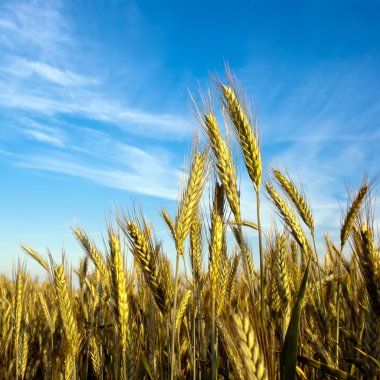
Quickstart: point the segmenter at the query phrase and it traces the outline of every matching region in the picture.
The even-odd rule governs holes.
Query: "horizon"
[[[194,3],[190,6],[167,1],[160,6],[153,1],[69,2],[3,1],[0,7],[0,115],[1,124],[0,153],[1,183],[0,254],[3,273],[10,275],[19,258],[27,259],[20,247],[24,243],[45,256],[48,247],[58,262],[64,249],[68,260],[75,266],[84,253],[68,228],[79,225],[99,243],[114,209],[128,210],[135,203],[153,224],[158,237],[164,240],[171,258],[174,251],[169,234],[159,216],[162,206],[174,215],[181,174],[190,149],[193,133],[199,129],[193,116],[189,92],[194,95],[212,85],[210,72],[224,80],[224,66],[227,61],[244,89],[257,114],[265,173],[273,162],[286,168],[294,180],[301,178],[316,221],[318,239],[322,247],[323,232],[329,232],[334,240],[339,236],[340,206],[345,207],[347,198],[346,186],[357,189],[365,170],[371,179],[380,175],[379,160],[377,156],[380,137],[380,34],[376,16],[380,8],[369,1],[359,3],[338,1],[333,4],[310,1],[290,5],[277,2]],[[241,176],[242,207],[248,216],[253,210],[251,185],[246,176]],[[266,199],[263,205],[264,228],[270,228],[273,211]],[[42,276],[43,270],[28,257],[27,269],[33,275]],[[380,220],[377,206],[376,222]],[[252,237],[255,254],[257,248]]]

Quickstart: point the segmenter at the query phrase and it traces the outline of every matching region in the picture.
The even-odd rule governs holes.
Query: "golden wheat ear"
[[[367,182],[366,177],[364,177],[362,185],[354,196],[353,199],[344,216],[343,219],[340,235],[341,247],[341,252],[347,240],[358,215],[359,215],[360,209],[365,200],[371,186],[371,184]]]
[[[123,378],[126,378],[127,374],[127,357],[129,352],[129,348],[131,344],[131,340],[129,324],[129,310],[127,286],[124,263],[120,247],[120,239],[110,228],[108,232],[111,263],[110,269],[112,282],[112,297],[114,301],[114,310],[118,328],[118,340],[122,355],[121,356],[121,368],[120,375],[122,374]]]
[[[182,254],[184,253],[183,244],[190,230],[191,223],[198,211],[198,206],[201,199],[205,181],[206,157],[206,152],[201,153],[198,149],[193,156],[188,180],[186,185],[183,190],[178,204],[178,208],[175,225],[175,236],[177,248]]]
[[[164,280],[158,270],[158,253],[160,250],[160,246],[154,244],[151,232],[142,216],[138,217],[135,215],[132,219],[125,216],[119,218],[119,224],[121,228],[126,235],[130,243],[131,251],[134,256],[139,267],[143,273],[145,280],[149,287],[155,300],[157,305],[162,313],[165,314],[169,311],[167,307],[171,304],[168,299],[168,294],[165,293],[165,288],[161,285]]]
[[[309,249],[305,236],[299,223],[295,215],[286,202],[279,194],[276,190],[273,185],[268,182],[265,185],[265,186],[270,199],[276,208],[281,217],[284,221],[286,226],[288,226],[290,229],[294,238],[306,254],[310,254]]]
[[[101,274],[101,276],[106,285],[108,285],[110,281],[109,276],[109,271],[107,267],[107,264],[104,259],[102,255],[96,246],[86,233],[78,227],[75,229],[71,229],[74,235],[81,245],[87,255],[94,264]]]
[[[303,190],[299,190],[292,180],[287,172],[285,176],[278,168],[272,168],[273,174],[276,180],[290,200],[298,212],[304,222],[310,230],[313,235],[314,233],[314,219],[309,205]]]
[[[23,306],[25,282],[26,279],[25,274],[25,268],[21,266],[19,261],[17,269],[15,272],[15,286],[13,295],[14,313],[13,317],[14,323],[13,329],[14,347],[14,353],[16,360],[15,362],[16,378],[18,378],[20,374],[21,367],[22,361],[19,360],[22,348],[20,345],[21,329],[23,313]]]
[[[236,221],[241,222],[240,200],[237,187],[236,171],[231,154],[226,142],[223,138],[215,115],[216,114],[212,113],[206,113],[203,118],[203,127],[209,139],[215,158],[215,163],[219,178],[222,183],[225,190],[227,199]]]
[[[260,348],[260,344],[257,337],[251,321],[248,316],[244,314],[234,313],[231,315],[224,313],[223,317],[218,322],[218,330],[222,339],[223,344],[231,364],[234,375],[239,379],[249,379],[268,380],[268,372],[265,366],[265,358]]]
[[[199,282],[202,271],[202,229],[199,214],[197,214],[192,222],[190,232],[190,256],[191,266],[193,274],[193,279],[197,282]]]
[[[258,134],[256,126],[252,124],[252,119],[248,110],[242,105],[243,101],[238,98],[244,98],[244,102],[247,106],[248,102],[244,94],[238,94],[231,74],[230,77],[230,85],[228,86],[224,85],[220,82],[217,83],[221,91],[223,98],[223,103],[231,122],[226,124],[231,126],[237,137],[242,150],[247,171],[251,179],[255,186],[256,192],[260,186],[262,174],[262,162],[258,139]]]
[[[66,342],[67,350],[65,353],[65,376],[68,378],[75,378],[77,369],[76,366],[76,359],[79,352],[81,338],[81,335],[78,331],[78,327],[71,296],[68,289],[66,278],[64,263],[64,256],[62,259],[62,264],[58,266],[53,264],[52,256],[50,256],[52,262],[54,277],[54,281],[57,303],[57,307],[59,311],[61,324],[64,334]]]

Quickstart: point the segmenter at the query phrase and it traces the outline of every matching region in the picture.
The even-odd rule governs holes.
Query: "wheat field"
[[[31,277],[21,264],[12,275],[0,275],[0,379],[249,379],[380,379],[380,243],[374,219],[374,182],[364,177],[356,192],[349,193],[347,208],[335,217],[341,221],[340,238],[333,242],[327,231],[323,237],[316,235],[312,209],[301,186],[295,183],[286,171],[275,167],[266,169],[269,175],[264,179],[258,131],[244,93],[229,71],[225,83],[215,80],[212,95],[204,97],[195,107],[202,138],[194,139],[188,177],[181,184],[175,216],[162,209],[162,216],[167,226],[167,239],[173,239],[176,261],[170,261],[162,243],[155,236],[154,226],[136,209],[118,212],[108,230],[105,247],[97,247],[83,229],[75,227],[72,232],[84,251],[78,268],[71,269],[64,257],[60,263],[23,245],[25,253],[37,261],[46,271],[46,280],[41,283]],[[256,214],[248,221],[242,217],[238,174],[232,139],[237,141],[247,174],[252,184],[252,197],[256,206]],[[262,197],[268,197],[278,222],[276,227],[263,226],[261,219]],[[215,108],[224,116],[220,123]],[[325,244],[316,244],[323,239]]]

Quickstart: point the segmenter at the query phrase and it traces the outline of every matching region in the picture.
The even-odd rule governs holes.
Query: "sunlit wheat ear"
[[[95,336],[93,335],[92,334],[90,341],[90,349],[91,347],[90,353],[91,365],[92,363],[93,370],[97,378],[100,378],[100,374],[102,367],[102,359],[100,355],[99,344]]]
[[[298,246],[296,242],[292,239],[289,245],[291,257],[290,263],[289,272],[291,275],[289,276],[291,289],[292,294],[291,292],[292,297],[296,297],[298,293],[299,288],[302,279],[300,267],[298,261],[298,252],[297,248]]]
[[[194,218],[191,225],[190,234],[190,257],[194,280],[199,282],[202,269],[202,230],[198,214]]]
[[[374,313],[380,318],[380,257],[379,250],[375,248],[375,240],[372,226],[370,226],[363,222],[360,222],[359,227],[354,226],[353,241],[355,249],[355,253],[358,261],[360,270],[364,281],[371,306]]]
[[[211,213],[210,243],[209,251],[210,253],[209,259],[210,267],[210,276],[212,296],[213,298],[216,293],[216,289],[221,272],[221,263],[222,251],[225,247],[225,232],[224,227],[225,207],[224,189],[220,184],[215,183],[214,198]]]
[[[237,345],[240,352],[242,354],[246,369],[250,379],[254,379],[261,380],[268,379],[267,371],[264,364],[264,360],[257,338],[250,321],[248,316],[241,316],[235,313],[234,319],[237,335],[238,333],[237,341]]]
[[[175,323],[176,327],[176,330],[180,327],[182,320],[183,317],[187,308],[192,292],[191,290],[187,290],[179,306],[179,308],[177,314]]]
[[[163,294],[165,294],[165,307],[167,310],[170,306],[173,299],[174,291],[174,287],[173,282],[171,276],[171,263],[167,256],[164,254],[161,255],[158,265],[158,271],[160,274],[160,284],[163,291]]]
[[[42,257],[39,253],[29,247],[25,245],[23,245],[21,246],[23,250],[37,261],[49,274],[50,270],[48,263]]]
[[[309,251],[307,242],[301,227],[296,217],[293,212],[283,198],[282,198],[271,184],[267,182],[265,185],[271,200],[277,209],[280,215],[286,224],[290,229],[294,238],[300,246],[304,251],[305,253],[309,254],[308,250]]]
[[[78,240],[82,246],[86,253],[99,271],[104,282],[107,284],[109,283],[109,271],[103,257],[93,242],[89,238],[85,232],[78,227],[73,232],[74,235]]]
[[[223,319],[219,318],[217,321],[218,332],[219,332],[225,350],[233,373],[236,379],[241,380],[246,380],[245,365],[243,361],[243,356],[239,353],[237,344],[236,339],[235,331],[230,329],[231,323],[224,318]]]
[[[20,359],[19,361],[20,353],[20,334],[22,318],[23,310],[23,300],[25,280],[25,275],[23,271],[19,266],[15,275],[16,278],[14,294],[14,313],[13,317],[14,321],[14,330],[13,334],[14,340],[14,353],[16,360],[15,366],[16,368],[16,377],[18,377],[20,372]]]
[[[221,134],[215,115],[212,113],[205,114],[203,119],[204,123],[204,128],[208,136],[216,159],[215,161],[218,175],[225,189],[226,195],[231,209],[235,217],[236,221],[241,222],[240,205],[240,201],[237,188],[236,169],[233,163],[232,157],[226,143]]]
[[[269,303],[271,310],[271,315],[273,315],[275,319],[276,318],[277,318],[281,308],[281,301],[278,289],[276,277],[272,274],[268,292],[269,296]],[[275,252],[274,250],[273,255]]]
[[[220,291],[219,296],[220,294],[220,298],[218,301],[216,314],[219,316],[225,306],[227,299],[227,288],[228,284],[229,268],[229,262],[225,254],[222,254],[221,259],[220,280]]]
[[[124,218],[120,223],[121,227],[127,236],[131,246],[131,250],[138,264],[144,275],[145,280],[151,290],[158,307],[165,314],[168,310],[168,306],[169,302],[166,298],[165,292],[161,285],[158,271],[157,270],[157,260],[155,252],[149,237],[139,228],[135,221]],[[145,222],[143,221],[143,227],[145,226]]]
[[[212,296],[215,297],[216,295],[216,289],[218,281],[220,274],[220,260],[223,244],[223,226],[222,221],[220,216],[217,212],[213,211],[212,216],[211,236],[210,257],[210,277]]]
[[[344,217],[342,225],[340,234],[341,246],[341,250],[342,250],[348,238],[361,207],[369,190],[370,186],[364,178],[363,184],[355,196],[353,200]]]
[[[233,257],[231,262],[230,269],[227,282],[227,297],[230,301],[233,295],[237,279],[238,267],[239,269],[240,255],[236,252]]]
[[[177,242],[177,239],[175,226],[172,220],[166,210],[162,209],[161,213],[163,218],[167,225],[172,236],[174,242]]]
[[[111,258],[112,264],[111,268],[112,286],[112,293],[115,303],[115,313],[117,317],[119,332],[120,342],[123,353],[125,356],[130,339],[128,325],[129,312],[126,285],[127,287],[125,275],[123,259],[120,250],[120,239],[111,231],[109,231],[109,241]]]
[[[71,380],[74,378],[75,370],[75,361],[74,357],[72,353],[67,353],[64,364],[64,379],[67,380]]]
[[[222,92],[224,99],[224,105],[231,120],[235,132],[238,137],[238,140],[243,152],[245,162],[248,173],[255,186],[256,191],[259,187],[261,182],[262,168],[262,163],[258,140],[257,137],[257,131],[254,126],[253,127],[249,116],[243,108],[234,89],[219,83],[219,86]]]
[[[78,343],[80,339],[80,335],[77,329],[77,323],[75,317],[71,300],[67,287],[64,269],[64,265],[62,263],[61,265],[53,269],[54,273],[54,277],[58,306],[59,311],[63,329],[68,345],[70,349],[70,355],[73,362],[78,350]]]
[[[177,241],[177,247],[183,255],[183,244],[188,233],[193,219],[198,210],[198,206],[200,201],[204,185],[206,161],[206,152],[201,153],[197,151],[193,158],[188,180],[180,200],[178,208],[175,226],[175,234]]]
[[[286,264],[286,244],[285,239],[283,234],[276,236],[275,257],[275,261],[274,272],[276,280],[277,287],[282,304],[284,315],[287,317],[284,319],[287,319],[288,310],[290,302],[290,295],[291,297],[289,282],[289,277]],[[285,322],[286,326],[288,321]]]
[[[327,254],[326,259],[328,257],[329,260],[331,265],[335,265],[336,261],[336,256],[338,252],[338,248],[337,248],[334,246],[328,233],[327,232],[324,236],[325,241],[327,249]]]
[[[286,176],[282,174],[280,170],[272,168],[273,173],[278,183],[287,195],[293,204],[296,208],[303,221],[307,225],[310,230],[313,235],[314,233],[314,221],[313,216],[303,191],[299,191],[296,186],[290,178],[289,175]]]

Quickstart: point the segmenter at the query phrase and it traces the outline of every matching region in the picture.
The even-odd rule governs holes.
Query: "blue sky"
[[[377,18],[380,6],[373,1],[208,1],[69,1],[33,1],[5,0],[0,3],[0,254],[1,271],[9,273],[21,252],[20,243],[27,244],[44,254],[49,247],[58,259],[63,248],[75,265],[82,252],[70,233],[69,226],[82,225],[98,242],[114,207],[126,209],[136,202],[156,226],[159,238],[170,239],[158,217],[160,207],[165,207],[173,214],[184,160],[188,153],[196,122],[192,116],[189,92],[197,93],[199,85],[204,88],[210,84],[210,72],[223,76],[224,61],[228,61],[257,110],[265,166],[275,162],[286,167],[294,178],[302,178],[313,209],[320,238],[326,229],[336,238],[340,219],[340,205],[346,202],[346,186],[357,186],[365,169],[372,177],[380,174],[378,151],[380,136],[380,31]],[[254,209],[249,181],[243,175],[241,182],[243,212],[249,217]],[[264,219],[268,227],[271,222],[271,208],[264,202]],[[43,273],[28,259],[28,268],[35,274]]]

